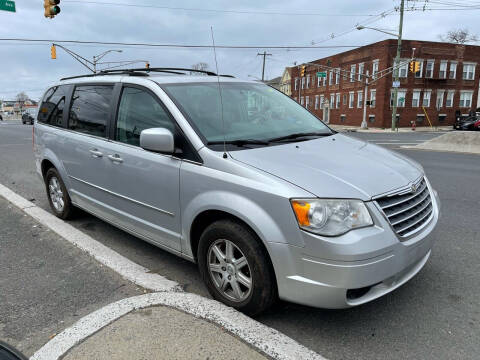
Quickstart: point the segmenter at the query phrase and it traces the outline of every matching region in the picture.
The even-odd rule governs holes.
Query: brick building
[[[291,67],[292,97],[325,121],[334,124],[361,126],[363,115],[365,74],[371,75],[366,99],[372,103],[367,106],[367,119],[369,127],[390,127],[392,115],[392,92],[393,73],[384,76],[394,64],[398,40],[386,40],[311,62],[306,68],[305,77],[299,77],[299,67]],[[456,112],[466,114],[480,106],[479,101],[479,80],[480,72],[476,69],[480,56],[480,46],[463,45],[435,42],[404,40],[402,44],[400,75],[400,86],[398,90],[397,115],[397,126],[411,126],[411,121],[415,120],[418,126],[429,126],[428,120],[435,126],[453,125]],[[412,55],[412,48],[415,48],[415,59],[420,62],[420,71],[416,73],[410,72],[408,62]],[[326,72],[327,77],[317,77],[317,72]]]

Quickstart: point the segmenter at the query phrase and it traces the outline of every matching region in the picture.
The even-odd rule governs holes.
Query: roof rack
[[[211,71],[182,68],[134,68],[132,69],[126,69],[104,70],[98,72],[98,73],[82,75],[75,76],[62,78],[61,80],[66,80],[79,78],[90,77],[102,76],[107,75],[118,75],[141,76],[149,76],[149,72],[154,72],[167,73],[181,75],[186,75],[186,72],[192,72],[201,73],[205,74],[209,76],[217,76],[217,74]],[[231,75],[218,75],[224,77],[228,77],[235,78]]]

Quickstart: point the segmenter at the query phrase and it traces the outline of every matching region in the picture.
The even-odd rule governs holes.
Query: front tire
[[[47,172],[45,176],[45,181],[47,196],[49,200],[50,206],[55,215],[61,219],[66,220],[72,218],[74,214],[75,210],[63,181],[60,176],[58,172],[55,168],[50,168]]]
[[[271,306],[276,301],[276,283],[274,274],[268,259],[268,255],[256,235],[244,225],[232,220],[220,220],[209,225],[201,235],[198,250],[198,263],[200,272],[209,292],[215,299],[251,316],[259,314]]]

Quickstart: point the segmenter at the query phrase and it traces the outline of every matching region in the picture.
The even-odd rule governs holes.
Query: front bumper
[[[281,299],[315,307],[328,308],[347,308],[371,301],[392,291],[408,281],[420,271],[426,263],[431,253],[433,238],[428,236],[436,226],[440,213],[440,204],[437,193],[431,190],[433,201],[433,216],[427,225],[417,234],[401,242],[379,210],[373,203],[367,203],[376,224],[372,227],[355,230],[335,238],[323,237],[301,231],[306,247],[298,247],[286,244],[269,243],[269,248],[276,272],[279,295]]]

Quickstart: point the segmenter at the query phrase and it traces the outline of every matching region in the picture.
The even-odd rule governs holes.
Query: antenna
[[[225,126],[223,108],[223,101],[221,87],[220,83],[220,79],[217,60],[216,53],[215,41],[214,39],[213,28],[211,25],[211,34],[213,46],[214,56],[216,68],[217,80],[219,94],[220,98],[221,110],[222,130],[223,134],[223,147],[224,151],[223,158],[226,159],[228,158],[226,150],[226,149]]]

